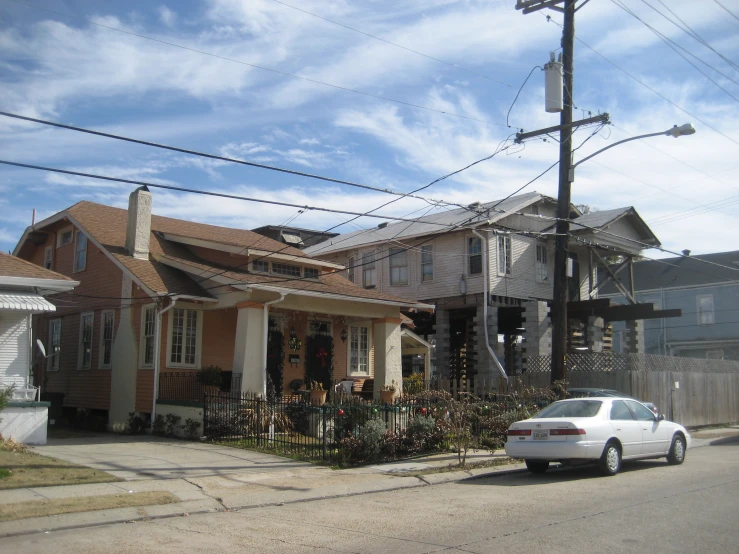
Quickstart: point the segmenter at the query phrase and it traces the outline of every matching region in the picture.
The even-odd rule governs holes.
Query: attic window
[[[314,279],[318,279],[319,275],[319,270],[315,268],[310,268],[306,267],[305,269],[304,267],[304,277],[307,278]]]
[[[258,272],[269,272],[269,263],[268,261],[260,260],[255,260],[252,264],[253,271]]]
[[[58,235],[57,243],[57,247],[64,246],[71,243],[73,239],[73,230],[70,226],[69,228],[62,230]]]
[[[296,265],[287,264],[275,262],[272,262],[272,272],[276,274],[288,276],[301,277],[301,267]]]

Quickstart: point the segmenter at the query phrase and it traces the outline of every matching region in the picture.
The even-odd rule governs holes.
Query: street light
[[[584,158],[575,164],[571,164],[571,152],[564,157],[561,150],[560,155],[560,161],[562,166],[569,161],[570,163],[566,181],[560,176],[558,219],[556,225],[555,260],[553,276],[553,291],[551,315],[552,329],[552,353],[551,376],[552,382],[566,379],[567,302],[567,269],[568,258],[570,185],[574,180],[575,168],[579,165],[608,149],[623,143],[644,138],[663,135],[677,137],[695,133],[694,127],[689,123],[660,132],[647,134],[631,137],[611,144]]]
[[[624,139],[611,144],[582,159],[576,163],[571,165],[569,171],[569,183],[574,182],[575,172],[575,168],[579,165],[604,151],[621,144],[632,141],[645,138],[657,136],[671,136],[675,138],[694,134],[696,131],[692,124],[687,123],[680,126],[676,125],[666,131],[640,135]]]

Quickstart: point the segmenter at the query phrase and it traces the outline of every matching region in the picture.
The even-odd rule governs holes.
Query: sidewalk
[[[417,473],[435,468],[441,469],[457,462],[457,454],[439,454],[411,460],[340,470],[306,464],[286,465],[285,469],[271,468],[267,471],[232,472],[201,477],[142,479],[111,483],[5,490],[0,497],[0,505],[47,498],[65,498],[154,491],[168,491],[178,498],[178,502],[161,505],[96,511],[0,522],[0,537],[19,535],[73,528],[167,517],[186,516],[199,513],[248,509],[264,506],[285,504],[426,486],[525,471],[524,463],[511,463],[501,466],[421,474]],[[739,436],[739,426],[730,428],[704,430],[695,433],[693,448],[707,446],[726,437]],[[482,451],[468,454],[468,464],[497,460],[509,460],[502,451],[494,455]]]

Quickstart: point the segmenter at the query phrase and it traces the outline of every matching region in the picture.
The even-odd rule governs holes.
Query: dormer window
[[[280,263],[278,262],[272,262],[272,273],[280,275],[295,277],[301,277],[301,267],[296,265]]]
[[[269,262],[264,260],[255,260],[252,264],[253,271],[257,272],[261,272],[268,273],[269,271]]]
[[[318,279],[319,275],[319,270],[315,268],[310,268],[306,267],[305,269],[304,267],[304,276],[305,278],[314,279]]]

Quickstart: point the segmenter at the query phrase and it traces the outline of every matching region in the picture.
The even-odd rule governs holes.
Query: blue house
[[[681,309],[683,314],[679,317],[644,320],[644,353],[699,358],[739,360],[739,250],[711,254],[640,261],[633,264],[635,298],[637,302],[653,303],[655,310]],[[626,302],[612,282],[607,282],[599,292],[599,298],[611,298],[612,302],[622,304]],[[613,349],[617,352],[622,351],[624,322],[613,322]],[[626,271],[617,276],[628,289],[629,276]],[[720,265],[711,265],[705,261]]]

